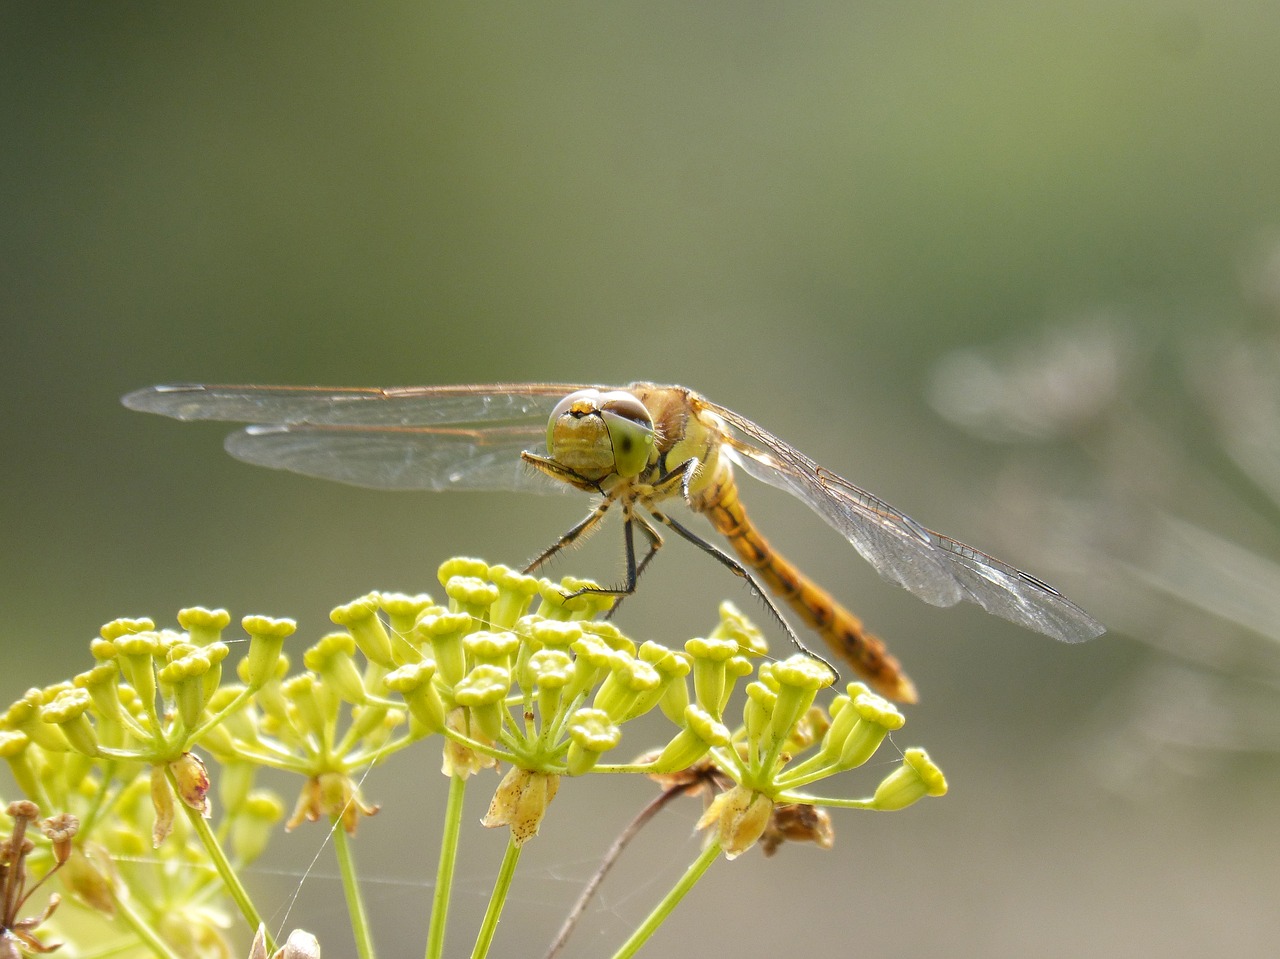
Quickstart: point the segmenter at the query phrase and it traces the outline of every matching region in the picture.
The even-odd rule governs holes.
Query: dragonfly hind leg
[[[688,541],[714,558],[736,575],[745,580],[756,595],[762,602],[771,616],[785,632],[792,645],[803,654],[824,664],[832,671],[838,684],[841,672],[826,658],[814,652],[804,644],[750,569],[716,546],[665,514],[650,508],[650,513],[658,520]]]

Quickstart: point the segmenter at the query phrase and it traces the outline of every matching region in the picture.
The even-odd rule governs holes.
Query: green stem
[[[257,930],[263,923],[246,890],[202,814],[178,799],[178,804],[184,811],[193,829],[199,837],[210,857],[228,893],[234,901],[251,930]],[[165,769],[170,786],[178,795],[178,786],[172,769]],[[275,951],[276,947],[272,936],[267,932],[267,950],[269,954]]]
[[[165,959],[181,959],[143,917],[132,909],[127,898],[122,896],[112,896],[113,902],[117,914],[155,955]]]
[[[186,740],[188,744],[194,744],[213,727],[219,724],[229,715],[240,708],[254,696],[258,689],[246,687],[225,706],[215,714],[207,718],[196,728],[188,733]]]
[[[521,847],[512,838],[509,843],[498,873],[488,907],[482,923],[472,955],[472,959],[484,959],[487,955],[496,931],[501,912],[506,900],[520,856]]]
[[[442,959],[452,884],[458,849],[466,784],[466,778],[455,773],[451,778],[444,818],[444,827],[427,940],[426,959]]]
[[[718,842],[712,841],[690,865],[682,877],[631,936],[614,955],[613,959],[630,959],[669,916],[685,895],[689,892],[720,854],[721,848]]]
[[[874,797],[858,799],[839,797],[824,797],[791,790],[785,790],[777,793],[773,798],[778,803],[798,803],[807,805],[837,808],[876,810]]]
[[[375,959],[376,954],[364,901],[361,894],[349,837],[340,820],[335,820],[333,831],[337,859],[358,956],[362,959]]]

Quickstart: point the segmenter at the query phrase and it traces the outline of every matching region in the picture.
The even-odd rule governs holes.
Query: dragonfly
[[[771,546],[748,517],[739,495],[735,469],[795,496],[835,529],[885,578],[937,607],[972,601],[992,614],[1061,641],[1076,643],[1103,634],[1104,626],[1045,582],[970,546],[932,530],[815,461],[751,420],[685,387],[636,381],[624,387],[536,383],[359,388],[300,386],[159,385],[123,397],[125,407],[184,420],[215,420],[248,424],[225,439],[228,453],[249,463],[371,488],[398,490],[581,491],[599,497],[589,513],[528,565],[529,573],[592,531],[616,508],[623,516],[626,574],[621,586],[592,590],[626,596],[663,543],[662,526],[710,553],[751,584],[799,648],[807,651],[763,589],[780,598],[877,692],[896,701],[916,702],[917,688],[885,646],[858,618]],[[738,557],[723,551],[667,513],[667,502],[681,502],[708,519]],[[645,538],[646,553],[637,561],[635,531]]]

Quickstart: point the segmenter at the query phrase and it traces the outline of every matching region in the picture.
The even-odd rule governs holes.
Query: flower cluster
[[[443,772],[458,786],[489,767],[507,767],[483,823],[509,828],[514,851],[536,834],[563,779],[595,771],[644,773],[668,782],[703,771],[715,794],[703,819],[712,854],[738,855],[760,840],[767,852],[787,838],[831,844],[831,825],[819,806],[897,809],[946,789],[944,778],[921,750],[907,750],[902,764],[866,799],[826,799],[802,791],[816,781],[865,763],[904,718],[890,703],[855,683],[823,710],[814,700],[835,679],[823,663],[801,656],[770,663],[760,631],[727,602],[713,630],[674,649],[651,641],[638,645],[602,618],[614,600],[582,580],[547,581],[472,559],[452,559],[440,567],[441,598],[374,592],[331,611],[336,628],[290,659],[284,648],[296,625],[291,621],[246,615],[239,624],[247,638],[225,636],[232,621],[226,610],[184,609],[171,630],[146,619],[112,621],[90,645],[96,665],[67,682],[31,690],[0,716],[0,751],[21,790],[40,807],[74,815],[83,823],[64,860],[61,884],[87,912],[126,919],[94,934],[100,946],[128,933],[186,956],[228,956],[213,888],[221,881],[253,929],[261,922],[234,874],[261,854],[285,807],[276,796],[254,786],[262,767],[293,772],[302,782],[288,827],[319,819],[341,825],[339,854],[361,818],[378,811],[359,791],[364,771],[428,737],[440,737]],[[674,725],[667,742],[637,761],[621,760],[626,724],[656,709]],[[232,669],[229,658],[235,644],[247,650]],[[214,760],[211,776],[196,749]],[[217,798],[218,829],[209,827]]]

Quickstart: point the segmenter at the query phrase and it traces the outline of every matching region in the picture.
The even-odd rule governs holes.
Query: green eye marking
[[[614,453],[616,471],[621,477],[628,478],[638,476],[648,465],[655,440],[655,433],[651,422],[640,422],[625,415],[605,410],[601,414],[608,430]]]

